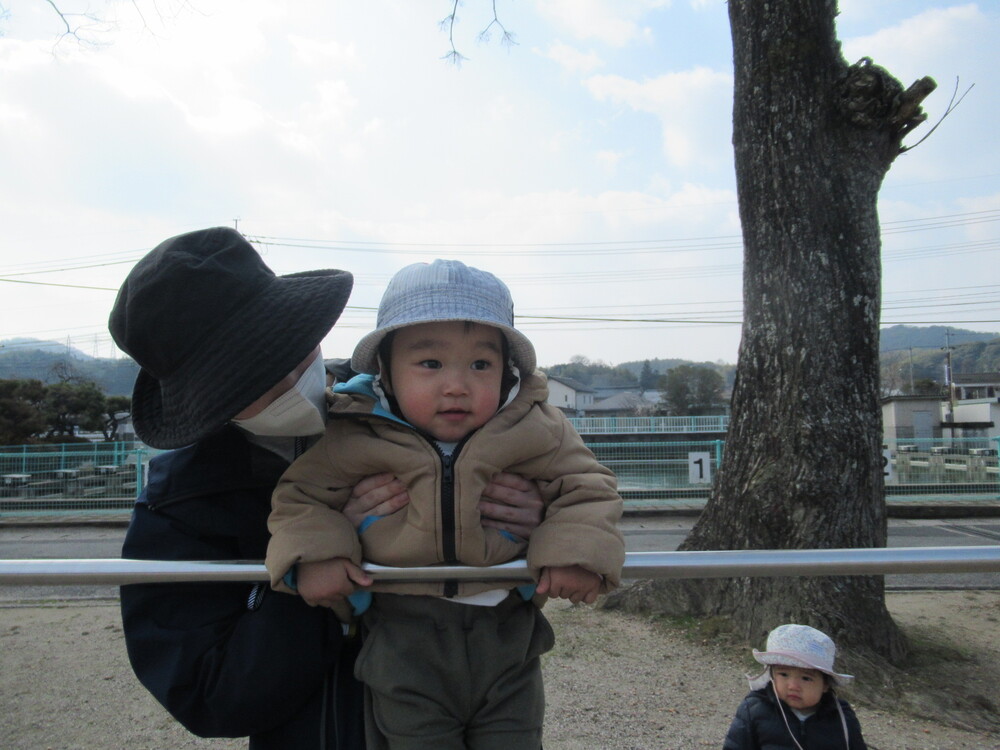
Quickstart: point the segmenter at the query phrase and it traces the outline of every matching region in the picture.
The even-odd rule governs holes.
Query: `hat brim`
[[[515,328],[491,321],[478,320],[459,317],[432,317],[432,318],[413,320],[376,329],[362,338],[356,346],[351,361],[351,368],[359,373],[378,374],[379,370],[378,359],[378,349],[385,336],[392,331],[409,326],[438,322],[466,321],[497,328],[501,330],[509,344],[511,358],[522,374],[526,375],[534,372],[536,368],[536,355],[533,345],[527,337]]]
[[[797,656],[791,654],[779,652],[763,652],[753,649],[753,655],[755,660],[768,667],[763,673],[755,678],[748,678],[753,689],[758,689],[770,682],[769,670],[770,666],[787,666],[815,670],[827,675],[839,686],[849,685],[854,679],[853,675],[838,673]],[[759,682],[758,687],[753,687],[755,682]]]
[[[132,401],[133,426],[140,439],[155,448],[177,448],[197,441],[218,430],[292,371],[320,343],[336,322],[348,302],[354,278],[345,271],[329,269],[274,277],[267,286],[222,320],[206,320],[207,331],[191,332],[203,337],[185,364],[169,376],[159,379],[142,368],[135,382]]]

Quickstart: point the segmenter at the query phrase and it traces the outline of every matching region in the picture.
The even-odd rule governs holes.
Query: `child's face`
[[[773,665],[771,669],[772,680],[778,697],[793,709],[806,710],[817,706],[828,688],[824,679],[823,673],[817,670],[780,665]]]
[[[391,343],[389,389],[395,397],[404,418],[416,427],[445,442],[458,441],[488,421],[498,410],[503,370],[501,330],[489,326],[459,321],[449,321],[414,325],[397,330]]]

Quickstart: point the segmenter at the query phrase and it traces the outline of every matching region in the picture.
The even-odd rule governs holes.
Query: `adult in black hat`
[[[352,276],[345,271],[323,270],[276,276],[238,231],[222,227],[186,233],[162,242],[135,266],[122,285],[108,324],[116,343],[141,365],[133,392],[132,413],[136,434],[152,447],[176,449],[151,460],[147,485],[135,507],[123,548],[123,557],[143,559],[263,559],[267,543],[266,520],[275,483],[295,454],[324,429],[326,372],[318,344],[340,316],[352,288]],[[250,736],[250,749],[362,748],[362,687],[352,677],[357,646],[329,610],[307,607],[301,598],[273,593],[258,584],[133,584],[121,588],[122,617],[129,658],[140,681],[189,731],[202,736]],[[541,500],[534,485],[506,474],[483,494],[483,521],[526,537],[540,520]],[[367,515],[385,515],[408,503],[405,487],[393,477],[377,476],[360,482],[346,512],[359,523]]]

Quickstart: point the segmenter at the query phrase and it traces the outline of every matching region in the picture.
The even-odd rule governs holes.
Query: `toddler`
[[[619,584],[625,546],[616,525],[622,510],[614,475],[597,461],[561,412],[548,404],[544,374],[536,371],[534,346],[513,324],[513,304],[507,287],[493,275],[451,260],[409,265],[393,277],[380,303],[376,329],[358,342],[351,364],[361,375],[334,389],[325,436],[289,468],[275,491],[269,525],[272,534],[266,561],[274,587],[297,592],[310,603],[334,607],[342,618],[349,617],[344,600],[363,579],[360,560],[400,567],[451,565],[490,566],[524,555],[538,583],[536,591],[493,580],[374,584],[371,596],[351,596],[355,614],[360,614],[365,640],[355,671],[371,694],[365,731],[371,748],[540,748],[544,704],[539,657],[553,645],[552,631],[537,605],[547,595],[587,603]],[[501,470],[536,481],[545,504],[545,518],[527,541],[483,525],[476,505],[484,487]],[[360,478],[387,471],[408,485],[411,503],[389,516],[366,519],[357,530],[340,511]]]
[[[754,658],[766,667],[762,673],[749,679],[751,691],[738,708],[726,737],[723,750],[867,750],[858,719],[848,703],[836,696],[834,687],[848,684],[854,677],[833,671],[836,648],[832,640],[821,631],[805,625],[785,624],[773,629],[767,639],[766,652],[753,651]]]

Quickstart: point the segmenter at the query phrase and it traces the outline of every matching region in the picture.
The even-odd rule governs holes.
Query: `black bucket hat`
[[[276,276],[242,235],[227,226],[186,233],[164,241],[138,262],[121,286],[109,319],[109,329],[117,345],[136,360],[141,368],[133,388],[132,420],[138,437],[155,448],[177,448],[196,441],[218,430],[292,371],[318,345],[337,320],[348,300],[354,280],[349,272],[338,270],[320,270]]]

